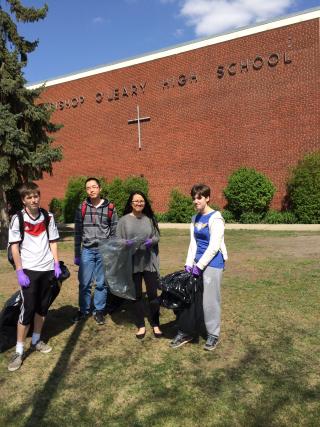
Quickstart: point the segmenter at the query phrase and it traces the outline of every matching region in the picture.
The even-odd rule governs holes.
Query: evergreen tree
[[[45,18],[48,9],[46,4],[43,8],[24,7],[19,0],[0,0],[0,248],[4,248],[7,243],[8,217],[7,195],[14,187],[29,180],[36,180],[42,178],[44,172],[52,173],[52,163],[62,159],[61,147],[52,147],[53,138],[50,136],[62,126],[51,123],[50,118],[54,108],[50,104],[40,103],[40,95],[44,87],[32,90],[25,88],[26,81],[22,70],[27,64],[27,55],[37,48],[38,41],[29,42],[18,34],[17,23],[34,22]]]

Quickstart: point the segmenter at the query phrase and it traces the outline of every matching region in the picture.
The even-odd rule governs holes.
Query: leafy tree
[[[25,23],[34,22],[45,18],[48,9],[46,5],[42,8],[24,7],[20,0],[5,0],[0,5],[0,248],[4,248],[7,241],[7,232],[9,219],[7,205],[7,192],[22,183],[31,180],[41,179],[44,172],[52,173],[52,163],[62,159],[61,147],[52,147],[53,139],[50,135],[61,127],[50,122],[50,118],[54,108],[48,104],[40,103],[39,97],[44,87],[32,90],[27,89],[22,69],[27,65],[27,55],[37,48],[38,41],[29,42],[18,33],[17,22]]]

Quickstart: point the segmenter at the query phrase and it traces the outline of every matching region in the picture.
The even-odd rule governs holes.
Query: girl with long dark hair
[[[144,279],[150,310],[150,322],[153,329],[153,333],[156,338],[161,338],[162,333],[159,327],[159,314],[160,308],[157,296],[158,281],[159,273],[159,262],[158,245],[160,234],[158,225],[149,201],[143,192],[139,191],[133,191],[130,195],[125,207],[123,216],[119,221],[117,227],[117,237],[124,239],[128,245],[133,244],[133,239],[138,239],[144,242],[133,255],[133,279],[136,291],[136,299],[133,303],[133,307],[136,325],[138,329],[136,335],[137,339],[143,339],[146,333],[144,317],[144,307],[142,297],[142,279]]]

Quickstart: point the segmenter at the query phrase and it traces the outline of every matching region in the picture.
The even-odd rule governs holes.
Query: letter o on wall
[[[99,92],[97,93],[96,94],[96,101],[97,103],[101,103],[103,99],[103,93]]]
[[[78,106],[78,99],[76,98],[72,98],[71,102],[71,106],[74,108]]]
[[[253,62],[253,68],[256,70],[260,70],[263,66],[263,58],[260,56],[256,56],[256,57]]]
[[[277,65],[279,61],[279,55],[280,54],[274,53],[270,55],[268,61],[268,65],[271,67],[273,67]]]

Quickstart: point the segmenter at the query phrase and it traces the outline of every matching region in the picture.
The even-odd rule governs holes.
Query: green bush
[[[252,213],[259,214],[261,216],[267,211],[276,189],[270,180],[264,175],[253,169],[242,167],[236,171],[229,177],[228,184],[224,191],[224,194],[228,202],[227,209],[229,210],[235,215],[236,219],[240,219],[241,215],[248,213],[248,219]]]
[[[86,199],[87,195],[85,188],[85,182],[87,178],[86,176],[80,176],[71,178],[68,183],[63,204],[63,215],[65,223],[70,223],[74,222],[74,218],[76,210],[78,206],[82,201]],[[101,196],[106,198],[107,194],[107,184],[104,178],[98,177],[101,185]]]
[[[263,219],[263,222],[269,224],[293,224],[297,222],[297,220],[295,216],[292,212],[288,211],[282,211],[284,212],[273,210],[269,210]]]
[[[128,199],[129,195],[132,191],[142,191],[148,198],[148,183],[145,177],[137,177],[131,176],[122,181],[120,178],[116,178],[107,186],[108,192],[108,198],[115,203],[118,215],[121,217],[126,203]]]
[[[252,212],[245,212],[241,214],[239,219],[240,223],[245,224],[256,224],[261,223],[263,218],[263,214],[262,213]]]
[[[221,213],[226,223],[235,223],[236,221],[236,219],[233,213],[230,211],[226,209],[224,209]]]
[[[156,214],[155,212],[155,216],[158,223],[164,223],[168,222],[168,216],[166,212],[165,213],[161,213],[157,212]]]
[[[292,175],[288,183],[288,196],[291,209],[298,219],[299,223],[320,223],[320,152],[315,152],[304,157],[298,164],[296,168],[292,171]]]
[[[195,212],[192,201],[191,197],[183,194],[177,189],[173,189],[170,195],[169,208],[167,214],[167,218],[168,222],[179,223],[187,223],[191,222],[191,218]]]
[[[55,221],[60,223],[63,222],[64,222],[63,209],[64,199],[53,198],[49,204],[49,211],[54,215]]]

